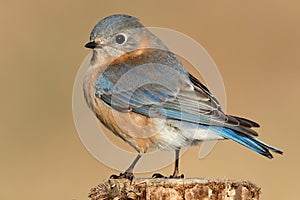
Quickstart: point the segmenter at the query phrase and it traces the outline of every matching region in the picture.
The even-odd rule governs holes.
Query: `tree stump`
[[[189,200],[193,199],[202,200],[259,200],[260,188],[253,183],[249,181],[217,180],[207,179],[161,179],[137,178],[132,181],[125,179],[109,179],[100,184],[96,187],[91,189],[89,196],[92,200],[106,200],[110,199],[115,200],[126,200],[124,199],[133,200]]]

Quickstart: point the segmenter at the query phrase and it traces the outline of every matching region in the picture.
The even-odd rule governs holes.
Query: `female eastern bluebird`
[[[270,151],[281,154],[283,152],[262,142],[254,137],[259,135],[251,128],[260,126],[256,123],[247,119],[224,114],[217,100],[204,85],[185,69],[174,53],[170,52],[160,39],[153,34],[140,23],[138,19],[131,16],[118,14],[107,17],[99,22],[91,32],[90,41],[85,47],[93,49],[92,56],[83,85],[85,98],[88,105],[98,118],[108,129],[128,143],[137,151],[138,155],[129,168],[123,173],[115,177],[133,177],[133,169],[140,157],[150,148],[166,150],[175,150],[176,157],[174,174],[170,177],[178,177],[178,166],[179,152],[181,147],[198,144],[200,141],[211,140],[231,139],[269,158],[273,157]]]

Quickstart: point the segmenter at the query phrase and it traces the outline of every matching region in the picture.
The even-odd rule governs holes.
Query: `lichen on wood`
[[[260,188],[250,181],[239,181],[216,179],[201,179],[197,178],[193,179],[161,179],[137,178],[132,181],[125,179],[108,179],[101,183],[96,187],[91,189],[89,196],[92,200],[104,200],[108,199],[119,200],[127,199],[136,200],[188,200],[194,199],[201,200],[259,200]]]

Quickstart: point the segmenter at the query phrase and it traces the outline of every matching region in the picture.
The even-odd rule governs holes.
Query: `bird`
[[[127,170],[119,175],[112,175],[111,178],[128,178],[132,180],[134,168],[141,157],[151,149],[175,151],[175,165],[173,174],[168,178],[181,178],[185,176],[179,174],[179,155],[181,148],[198,144],[203,141],[212,140],[221,140],[230,139],[270,159],[274,157],[271,153],[283,154],[284,152],[257,139],[258,133],[253,129],[259,127],[258,123],[245,118],[234,116],[224,113],[220,104],[207,87],[188,71],[174,53],[155,35],[151,32],[135,17],[124,14],[113,14],[99,21],[91,31],[90,40],[85,46],[93,51],[83,82],[83,93],[87,104],[98,120],[114,134],[126,142],[137,151],[137,156]],[[153,177],[157,178],[166,177],[156,172]]]

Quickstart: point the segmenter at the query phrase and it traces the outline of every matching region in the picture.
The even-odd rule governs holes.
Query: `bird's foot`
[[[110,179],[127,179],[131,181],[134,179],[134,176],[132,172],[123,172],[125,173],[120,173],[120,175],[116,175],[114,174],[110,176]]]
[[[180,179],[184,178],[184,175],[183,174],[179,175],[177,175],[173,176],[175,175],[165,176],[159,173],[154,173],[152,176],[152,178],[158,178],[173,179]]]

